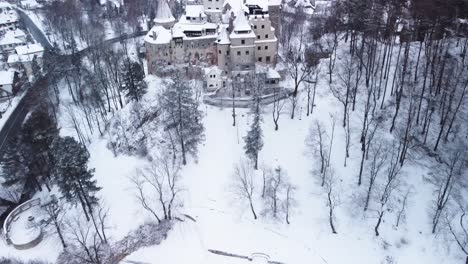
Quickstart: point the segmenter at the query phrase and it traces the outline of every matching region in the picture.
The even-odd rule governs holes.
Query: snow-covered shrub
[[[152,148],[158,141],[158,133],[154,133],[158,130],[158,124],[160,112],[156,100],[151,100],[145,96],[143,100],[129,104],[125,108],[118,112],[116,114],[110,122],[107,132],[108,138],[109,139],[108,146],[114,153],[115,155],[122,153],[132,155],[141,155],[143,156],[147,154],[147,150]]]

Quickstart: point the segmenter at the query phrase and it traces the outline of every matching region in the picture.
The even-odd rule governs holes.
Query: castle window
[[[248,50],[244,52],[246,53],[244,54],[249,55],[249,51]]]
[[[228,49],[226,52],[226,55],[230,55],[228,54],[230,53]]]
[[[245,40],[241,40],[241,44],[245,44]]]
[[[266,47],[263,49],[268,50],[268,46],[264,46]]]
[[[262,29],[265,28],[265,25],[262,25],[261,27]]]
[[[260,50],[261,50],[261,46],[258,46],[257,49]]]
[[[257,25],[254,25],[254,29],[257,29]]]
[[[237,55],[240,56],[241,54],[241,52],[239,51],[237,51]]]
[[[211,8],[212,7],[208,7],[209,11]]]
[[[271,59],[270,60],[270,56],[266,56],[266,62],[269,63]]]
[[[266,34],[265,37],[265,39],[268,39],[268,34]]]
[[[262,62],[262,57],[259,57],[258,60],[258,62]]]
[[[221,54],[221,50],[219,50],[219,54]]]

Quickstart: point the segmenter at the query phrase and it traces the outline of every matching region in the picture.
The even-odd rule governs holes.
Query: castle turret
[[[230,52],[232,53],[230,57],[231,66],[232,66],[234,70],[252,70],[255,64],[255,44],[256,36],[253,31],[250,24],[243,11],[240,11],[237,16],[233,23],[233,27],[232,31],[229,36],[230,41],[231,39]]]
[[[221,26],[220,29],[217,40],[216,39],[217,47],[217,63],[218,67],[224,71],[227,71],[230,63],[230,45],[231,43],[228,34],[226,26]]]
[[[167,29],[171,28],[175,23],[176,21],[174,17],[166,0],[160,0],[158,6],[156,13],[156,16],[154,20],[155,26],[162,26],[166,28]]]

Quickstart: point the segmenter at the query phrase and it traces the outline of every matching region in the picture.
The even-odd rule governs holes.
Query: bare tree
[[[292,208],[296,205],[296,200],[295,202],[294,196],[296,189],[297,188],[293,185],[289,183],[286,186],[286,196],[284,202],[284,206],[283,206],[285,213],[285,219],[287,224],[290,224],[290,212]]]
[[[316,89],[318,80],[318,76],[320,71],[320,67],[316,67],[314,71],[315,71],[315,78],[312,80],[309,79],[305,81],[307,93],[307,116],[308,116],[313,113],[313,111],[315,107]]]
[[[332,167],[328,171],[328,177],[326,177],[325,185],[326,197],[326,202],[327,206],[329,209],[328,216],[329,224],[333,234],[337,234],[337,231],[335,225],[335,209],[339,202],[340,197],[339,196],[338,184],[339,180],[336,176],[335,172]]]
[[[235,166],[234,170],[232,188],[233,186],[233,191],[237,197],[243,200],[247,200],[248,203],[253,216],[256,221],[257,215],[254,206],[253,201],[256,188],[255,189],[254,173],[252,164],[248,161],[242,160]]]
[[[387,161],[387,154],[383,144],[382,143],[372,146],[370,150],[372,159],[368,169],[366,172],[369,180],[364,206],[364,211],[367,211],[372,193],[374,189],[377,179],[380,175],[383,168]]]
[[[435,165],[432,169],[431,173],[429,173],[426,179],[434,188],[435,197],[434,201],[433,209],[431,213],[432,221],[432,233],[436,233],[439,222],[441,217],[445,211],[449,201],[459,190],[464,180],[464,176],[466,173],[465,167],[466,167],[467,150],[462,146],[448,153],[448,157],[441,161],[441,163]]]
[[[275,130],[276,132],[279,128],[278,122],[283,108],[285,104],[285,101],[281,99],[281,97],[279,93],[279,90],[275,88],[274,91],[274,99],[272,111],[273,119],[275,126]]]
[[[338,78],[339,82],[334,84],[329,83],[330,90],[333,96],[342,104],[344,109],[343,112],[343,127],[347,126],[346,125],[347,117],[349,109],[349,105],[351,101],[352,97],[351,92],[354,85],[354,77],[356,70],[356,65],[351,57],[347,56],[339,66],[340,66],[338,73]]]
[[[51,231],[59,236],[61,242],[64,249],[68,248],[65,239],[64,234],[65,222],[64,224],[66,209],[65,211],[64,202],[52,196],[50,201],[41,206],[41,213],[48,219],[49,219],[48,223],[45,227],[50,227]]]
[[[302,38],[303,34],[300,35],[299,45],[294,47],[290,47],[287,52],[286,57],[286,63],[289,75],[293,79],[294,85],[292,96],[296,97],[298,93],[300,85],[309,77],[312,72],[314,66],[314,62],[309,53],[304,51],[305,47],[304,43]]]
[[[324,185],[325,179],[325,171],[327,164],[328,157],[326,141],[328,137],[323,124],[317,120],[311,127],[308,137],[306,139],[306,143],[312,154],[317,157],[320,162],[320,169],[319,171],[322,176],[322,186]]]
[[[274,218],[276,218],[278,215],[280,207],[281,198],[280,198],[284,188],[283,176],[283,172],[281,167],[278,166],[270,176],[267,182],[268,182],[267,188],[266,191],[266,196],[267,208],[271,211]]]
[[[101,240],[98,234],[92,227],[90,222],[84,221],[78,217],[71,218],[65,222],[66,229],[66,233],[67,241],[69,241],[69,245],[66,252],[68,254],[82,263],[86,263],[99,264],[106,263],[105,259],[107,254],[108,248]]]
[[[466,255],[465,263],[468,263],[468,232],[467,225],[468,227],[467,213],[467,209],[465,205],[458,203],[458,207],[455,213],[451,215],[445,212],[445,222],[448,229],[449,234],[456,243],[461,251]]]
[[[297,105],[299,98],[299,94],[296,96],[290,96],[289,99],[291,106],[290,108],[291,112],[291,116],[290,114],[291,119],[294,119],[295,115],[295,110],[296,112]]]
[[[349,158],[349,152],[351,144],[351,136],[352,132],[349,121],[349,117],[350,115],[348,111],[346,118],[347,119],[346,123],[346,127],[344,128],[345,136],[345,150],[344,167],[348,166],[347,165],[347,158]]]
[[[406,211],[410,197],[412,194],[412,189],[411,187],[407,189],[403,196],[404,197],[399,198],[397,202],[400,206],[397,213],[396,222],[396,227],[398,227],[402,221],[404,223],[406,220]]]
[[[136,174],[131,179],[137,191],[136,197],[140,202],[143,208],[156,218],[159,223],[162,219],[169,220],[173,218],[173,213],[174,207],[178,205],[178,195],[180,191],[179,184],[180,172],[181,166],[179,161],[171,158],[169,154],[161,154],[161,156],[156,157],[152,163],[146,167],[137,170]],[[156,197],[157,202],[153,203],[151,197]]]
[[[396,193],[402,184],[402,180],[400,176],[401,172],[401,167],[398,158],[400,149],[393,145],[393,147],[389,150],[390,154],[390,158],[388,160],[388,165],[385,172],[386,176],[380,185],[380,186],[377,198],[378,198],[378,205],[376,210],[378,215],[378,219],[374,229],[376,236],[379,236],[379,228],[383,220],[385,212],[395,210],[396,201],[395,197]]]

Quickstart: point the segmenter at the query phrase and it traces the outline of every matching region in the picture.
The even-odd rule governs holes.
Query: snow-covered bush
[[[146,155],[149,149],[156,145],[158,141],[158,133],[154,133],[158,130],[158,124],[160,112],[157,105],[157,101],[144,97],[143,100],[129,104],[125,108],[118,112],[110,122],[107,132],[109,141],[108,146],[114,153],[115,155],[122,153],[132,155]]]

